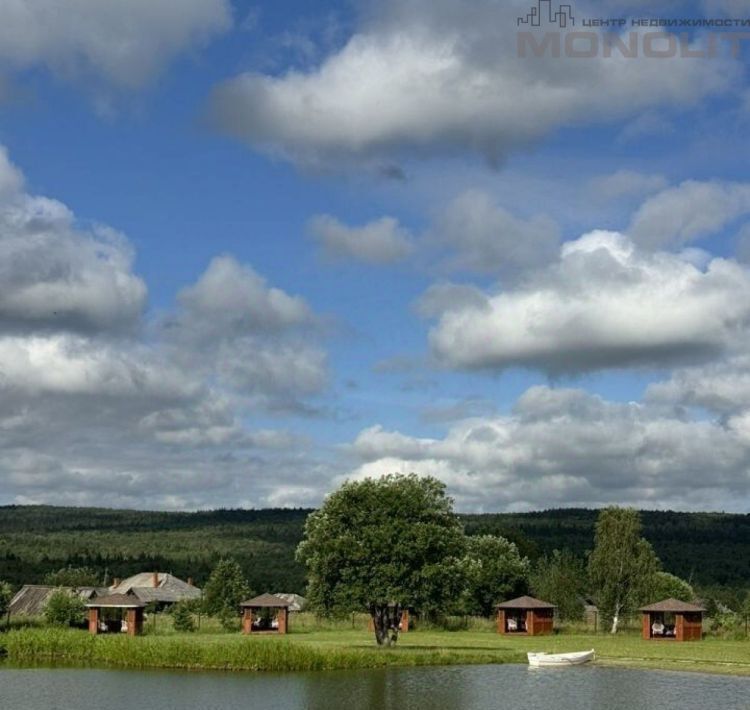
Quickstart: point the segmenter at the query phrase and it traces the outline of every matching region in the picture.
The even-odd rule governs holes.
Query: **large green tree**
[[[491,535],[480,535],[467,538],[467,552],[464,562],[464,570],[466,581],[465,603],[467,613],[490,616],[494,613],[495,605],[499,602],[526,592],[528,585],[529,564],[527,559],[521,557],[515,544],[502,537]]]
[[[562,550],[554,550],[551,555],[546,555],[537,560],[530,575],[530,582],[533,593],[538,597],[556,605],[558,617],[562,620],[568,620],[575,621],[583,618],[584,610],[584,596],[586,592],[587,580],[585,562],[566,548]]]
[[[204,604],[206,612],[212,615],[229,616],[238,614],[240,604],[251,595],[249,585],[240,566],[235,560],[228,558],[220,560],[212,572],[204,588]]]
[[[465,536],[442,483],[433,478],[413,475],[389,475],[382,478],[347,482],[328,497],[321,508],[308,516],[303,540],[298,549],[298,557],[308,568],[308,597],[312,607],[324,612],[367,610],[373,621],[376,641],[380,646],[397,642],[400,617],[404,608],[413,607],[424,613],[438,613],[447,601],[458,596],[462,589],[461,559],[465,550]]]
[[[589,576],[602,617],[612,621],[611,632],[616,634],[622,614],[634,611],[638,605],[645,602],[651,591],[655,574],[659,571],[660,563],[649,542],[641,537],[642,528],[639,514],[636,510],[611,507],[600,512],[595,529],[595,544],[589,558]]]

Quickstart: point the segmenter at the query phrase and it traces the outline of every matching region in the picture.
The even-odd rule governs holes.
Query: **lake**
[[[11,710],[127,710],[146,707],[150,710],[330,710],[337,707],[346,710],[499,710],[668,710],[747,710],[750,706],[750,679],[696,674],[589,667],[558,669],[533,669],[519,665],[462,666],[319,673],[268,674],[50,669],[0,669],[0,708]]]

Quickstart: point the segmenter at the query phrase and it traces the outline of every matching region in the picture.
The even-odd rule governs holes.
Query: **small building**
[[[289,602],[284,599],[268,593],[266,593],[241,603],[243,612],[242,623],[242,634],[259,633],[273,633],[284,634],[288,633]]]
[[[139,573],[121,581],[117,580],[108,590],[108,594],[133,595],[146,604],[154,604],[161,609],[168,607],[178,602],[201,599],[203,590],[193,585],[191,578],[185,581],[169,573],[159,572],[149,572]]]
[[[683,641],[700,640],[702,636],[702,622],[705,609],[697,605],[671,598],[641,608],[642,618],[642,637],[647,640],[666,640]]]
[[[553,633],[555,605],[529,596],[523,596],[497,605],[497,629],[499,634],[512,634],[533,636]]]
[[[134,595],[111,594],[107,596],[97,597],[85,604],[89,611],[88,626],[90,634],[114,632],[125,632],[131,636],[142,634],[145,603],[141,601]]]

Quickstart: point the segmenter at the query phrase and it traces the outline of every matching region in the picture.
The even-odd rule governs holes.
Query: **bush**
[[[176,604],[175,604],[172,610],[173,628],[179,632],[194,632],[196,628],[190,609],[185,603],[181,602]]]
[[[60,589],[52,593],[45,607],[44,615],[48,624],[59,626],[74,626],[83,625],[85,621],[86,609],[83,601],[77,596],[75,596],[64,590]]]
[[[218,618],[221,625],[226,631],[235,632],[239,630],[239,618],[240,618],[235,609],[225,605],[216,616]]]

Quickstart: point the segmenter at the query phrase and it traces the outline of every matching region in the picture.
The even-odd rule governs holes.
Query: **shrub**
[[[180,603],[175,604],[172,610],[173,626],[175,631],[184,632],[194,632],[196,628],[190,609],[185,603],[180,602]]]
[[[47,623],[58,626],[69,626],[82,625],[85,620],[86,608],[83,601],[78,597],[62,589],[57,589],[50,597],[45,607],[44,614]]]

